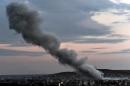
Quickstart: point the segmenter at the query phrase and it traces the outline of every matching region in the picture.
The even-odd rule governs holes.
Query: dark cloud
[[[91,48],[94,49],[109,49],[106,47],[98,47],[96,48]]]
[[[118,39],[114,39],[100,38],[86,38],[88,39],[79,40],[75,40],[71,42],[78,43],[117,43],[122,42],[128,39],[119,38],[121,39],[116,38]]]
[[[124,4],[123,3],[116,5],[115,8],[120,9],[125,9],[129,10],[130,9],[130,5],[128,4]]]
[[[48,53],[42,52],[34,52],[20,51],[12,50],[4,49],[0,49],[0,56],[42,56],[46,54]]]
[[[89,13],[92,12],[94,13],[96,11],[102,10],[113,7],[114,3],[113,3],[108,0],[97,0],[99,1],[93,0],[89,1],[85,0],[48,0],[30,0],[30,1],[33,5],[37,7],[42,11],[43,11],[44,22],[42,28],[47,32],[51,32],[59,36],[62,41],[70,41],[79,39],[79,36],[86,36],[84,35],[93,36],[103,36],[112,33],[110,27],[107,27],[103,25],[99,24],[91,19],[91,16],[94,15]],[[19,1],[17,0],[9,0],[11,1],[5,0],[1,0],[2,4],[0,4],[1,8],[0,9],[1,14],[0,15],[0,20],[2,20],[2,23],[0,23],[1,29],[0,27],[1,32],[0,30],[1,37],[0,38],[0,43],[13,43],[17,41],[21,42],[22,43],[24,42],[21,36],[15,36],[18,35],[14,32],[10,32],[8,29],[8,25],[6,16],[5,11],[5,7],[9,2],[14,1]],[[80,22],[84,21],[85,19],[85,26],[81,25],[80,26]]]
[[[79,20],[80,19],[76,19],[82,17],[82,15],[77,15],[77,18],[75,13],[69,13],[71,14],[67,13],[67,14],[60,13],[58,14],[51,14],[51,16],[47,15],[49,16],[44,18],[48,18],[47,21],[44,19],[45,23],[44,21],[44,30],[46,30],[48,32],[53,32],[58,36],[59,36],[62,41],[70,41],[76,39],[80,38],[79,37],[79,36],[83,36],[87,35],[92,36],[101,36],[106,35],[111,33],[111,29],[110,31],[109,27],[107,27],[103,25],[101,25],[92,20],[91,21],[91,17],[90,19],[91,15],[86,15],[84,18],[87,20],[83,20],[85,24],[85,27],[84,24],[79,25],[78,23],[80,23],[81,19]],[[65,17],[62,17],[63,16]]]
[[[130,53],[130,49],[126,49],[122,50],[113,52],[109,52],[101,53],[99,54],[129,54]]]
[[[42,11],[43,11],[44,22],[42,28],[47,32],[51,32],[55,34],[57,35],[55,36],[59,36],[62,41],[66,41],[79,40],[79,36],[86,36],[84,35],[91,36],[102,36],[107,35],[112,33],[110,27],[107,27],[103,25],[99,24],[91,19],[91,15],[92,16],[94,15],[89,13],[92,12],[94,12],[93,13],[100,10],[104,10],[108,8],[115,8],[112,6],[116,6],[117,5],[113,3],[108,0],[97,0],[99,1],[93,0],[90,1],[84,0],[47,0],[30,0],[30,1],[33,5],[37,7]],[[14,1],[19,1],[17,0],[2,0],[0,6],[0,12],[1,12],[0,16],[0,20],[2,20],[2,22],[0,24],[0,32],[1,36],[0,39],[0,43],[11,43],[13,44],[15,42],[24,43],[24,42],[20,35],[17,35],[15,32],[11,31],[11,33],[8,29],[8,23],[5,12],[5,7],[9,2]],[[85,21],[85,26],[81,25],[78,24],[83,21],[84,21]],[[109,40],[105,42],[110,42],[110,40]],[[90,40],[89,38],[88,40]],[[119,40],[118,41],[119,43]]]
[[[86,36],[84,35],[93,36],[101,36],[111,34],[112,32],[110,28],[103,25],[99,24],[91,19],[91,16],[94,14],[90,14],[90,12],[94,12],[93,13],[100,10],[104,10],[108,8],[113,8],[120,7],[116,9],[119,9],[123,7],[129,7],[125,4],[121,4],[119,5],[115,4],[108,0],[93,0],[89,1],[85,0],[48,0],[30,0],[31,3],[37,7],[42,11],[43,11],[44,21],[42,28],[43,27],[45,31],[54,33],[55,34],[60,37],[61,40],[63,41],[67,41],[78,40],[79,38],[79,36]],[[8,27],[8,25],[5,12],[5,7],[9,2],[14,1],[19,1],[17,0],[9,0],[11,1],[5,0],[1,0],[2,4],[0,4],[1,8],[0,9],[1,14],[0,15],[0,20],[2,20],[2,22],[0,24],[1,28],[0,29],[1,38],[0,36],[0,43],[13,43],[17,41],[19,41],[22,43],[23,43],[23,39],[19,36],[15,36],[18,35],[14,32],[9,32]],[[85,27],[81,25],[77,24],[80,23],[82,20],[83,22],[85,18],[86,19],[85,22],[86,26]],[[110,42],[110,40],[109,40],[105,42]],[[116,42],[119,42],[119,40],[117,41],[116,39]]]
[[[125,49],[121,51],[128,52],[129,54],[130,50],[130,49]]]
[[[126,38],[128,36],[126,36],[119,34],[111,34],[107,37],[116,37],[121,38],[122,37]]]
[[[101,54],[126,54],[130,53],[130,52],[120,51],[116,51],[118,52],[112,52],[100,53]]]
[[[97,53],[99,51],[89,50],[86,50],[82,51],[79,52],[83,53]]]
[[[75,12],[80,10],[83,11],[95,11],[99,10],[113,7],[115,4],[108,0],[97,0],[99,1],[95,0],[90,0],[92,1],[84,0],[54,0],[56,1],[52,0],[47,1],[49,0],[38,0],[40,1],[33,0],[29,0],[34,3],[35,3],[41,8],[42,8],[47,11],[54,12],[60,12],[58,11],[65,12]]]
[[[99,24],[91,19],[91,16],[94,15],[89,13],[96,10],[90,8],[96,8],[98,7],[92,7],[96,5],[94,4],[99,4],[99,3],[95,3],[95,0],[93,0],[89,2],[85,2],[86,4],[82,3],[81,5],[81,1],[77,0],[68,0],[66,1],[62,0],[58,0],[54,1],[52,0],[51,2],[47,0],[40,1],[32,0],[33,4],[35,1],[35,5],[36,5],[45,13],[43,14],[45,18],[44,17],[44,22],[43,27],[45,31],[52,32],[56,34],[56,35],[61,37],[59,38],[63,41],[69,41],[73,39],[77,39],[80,36],[86,35],[95,36],[99,36],[109,34],[111,33],[111,30],[107,27],[103,25]],[[84,21],[84,18],[86,22],[85,23],[86,26],[85,27],[81,25],[77,24],[79,23],[83,21]],[[103,2],[102,1],[102,5],[107,6],[103,4]],[[88,6],[89,7],[84,7],[86,6]],[[102,9],[100,6],[99,8]],[[80,3],[80,4],[78,3],[79,1]],[[100,0],[98,1],[100,2]],[[42,6],[41,4],[42,2]]]
[[[79,6],[81,7],[85,10],[87,11],[88,10],[90,11],[95,10],[93,11],[103,10],[108,8],[112,8],[116,5],[109,0],[90,0],[92,1],[88,0],[90,1],[86,0],[78,0],[76,1],[83,2],[82,5],[83,6]],[[75,0],[73,0],[73,1],[74,1]],[[84,3],[85,4],[83,4],[83,3]]]
[[[31,46],[33,45],[29,44],[22,42],[24,43],[14,43],[9,46],[12,47],[23,47],[27,46]]]

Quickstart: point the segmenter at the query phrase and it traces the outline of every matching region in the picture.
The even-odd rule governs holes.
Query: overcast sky
[[[58,63],[58,61],[46,53],[42,48],[28,44],[24,41],[20,35],[13,31],[9,30],[7,17],[5,9],[7,5],[12,2],[24,2],[28,4],[33,6],[34,8],[39,10],[42,14],[44,21],[42,25],[42,30],[55,35],[59,38],[62,43],[61,47],[75,50],[78,54],[80,58],[88,58],[86,62],[93,65],[97,68],[112,69],[130,69],[130,13],[130,0],[1,0],[0,3],[0,74],[27,74],[34,73],[32,74],[38,73],[36,74],[43,73],[54,73],[64,71],[72,71],[73,69],[69,67],[65,67]]]

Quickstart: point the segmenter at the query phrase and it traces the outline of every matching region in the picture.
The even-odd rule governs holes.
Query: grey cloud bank
[[[94,36],[103,36],[109,34],[113,33],[112,32],[109,27],[99,24],[95,22],[91,19],[92,14],[90,14],[90,12],[95,11],[106,9],[112,7],[114,4],[108,0],[99,0],[97,1],[93,0],[89,1],[85,0],[48,0],[30,0],[30,2],[36,5],[39,9],[43,11],[44,19],[44,23],[42,27],[43,27],[45,31],[49,32],[53,32],[64,41],[70,41],[74,39],[77,40],[79,39],[79,36],[85,36],[83,35]],[[0,16],[3,21],[0,25],[3,28],[0,28],[2,31],[0,32],[2,36],[1,38],[0,36],[0,42],[3,43],[14,43],[14,41],[21,40],[22,43],[24,41],[19,37],[21,36],[17,37],[16,38],[15,33],[11,32],[9,32],[6,18],[4,12],[5,14],[5,7],[8,3],[14,1],[21,2],[23,1],[15,0],[2,0],[3,4],[1,4],[1,8],[0,9],[2,14]],[[86,26],[79,25],[82,20],[83,22],[85,18],[86,20]],[[6,33],[7,32],[9,33]],[[6,34],[8,35],[5,35]],[[15,35],[12,35],[13,34]]]
[[[105,38],[107,39],[103,38],[86,38],[88,39],[78,40],[73,41],[71,42],[78,43],[105,43],[109,44],[114,43],[119,43],[124,41],[128,39],[120,38],[122,39],[109,39]]]
[[[0,54],[1,58],[3,56],[30,56],[34,57],[39,56],[43,56],[48,53],[42,52],[32,52],[22,51],[18,51],[5,49],[0,49]]]
[[[130,53],[130,49],[126,49],[122,50],[113,52],[109,52],[101,53],[99,54],[129,54]]]

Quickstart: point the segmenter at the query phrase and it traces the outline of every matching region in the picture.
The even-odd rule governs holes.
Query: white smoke
[[[102,73],[97,70],[92,66],[85,63],[84,64],[84,59],[77,60],[77,54],[74,50],[62,49],[58,48],[60,47],[60,41],[54,36],[41,31],[40,29],[40,25],[42,22],[43,21],[38,11],[33,9],[26,4],[22,3],[18,3],[14,2],[16,3],[10,3],[7,7],[7,14],[9,22],[9,28],[14,30],[20,34],[21,34],[25,41],[29,43],[43,47],[44,49],[54,57],[57,58],[60,63],[68,65],[72,67],[81,73],[87,76],[89,76],[93,78],[94,79],[102,79]]]

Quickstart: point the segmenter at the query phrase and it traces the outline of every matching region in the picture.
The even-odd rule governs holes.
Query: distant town
[[[125,70],[123,71],[117,70],[119,71],[115,70],[116,71],[112,70],[100,70],[103,71],[105,73],[105,77],[108,77],[104,80],[94,80],[88,77],[85,77],[75,72],[64,72],[55,74],[41,75],[1,75],[0,78],[0,86],[11,86],[15,85],[20,86],[130,86],[130,82],[129,77],[130,76],[129,72]]]

